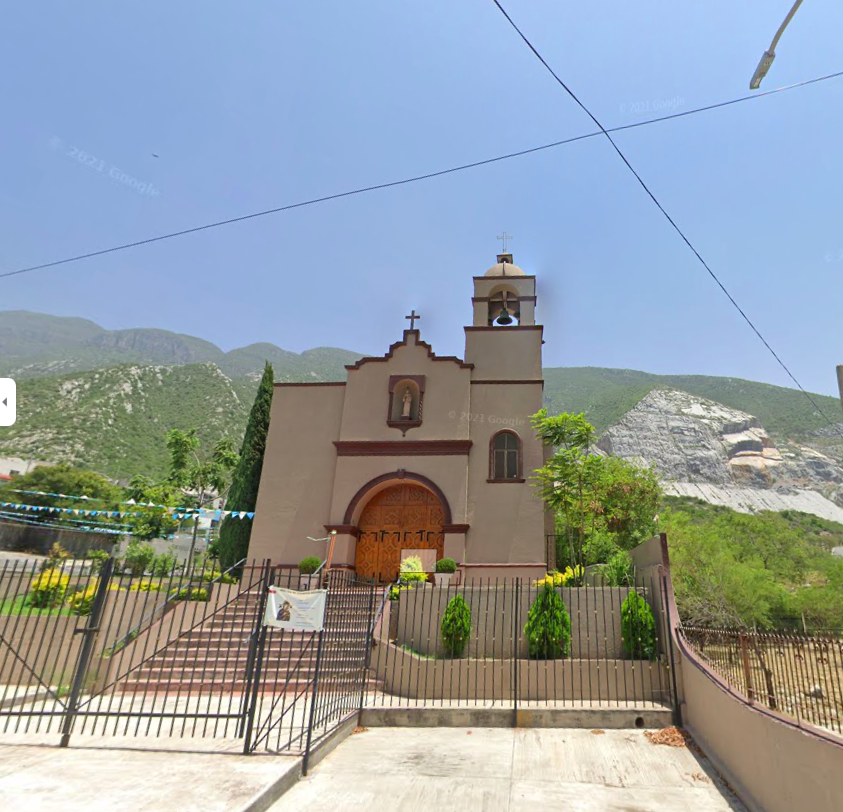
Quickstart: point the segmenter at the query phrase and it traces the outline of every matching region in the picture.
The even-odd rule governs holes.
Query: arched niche
[[[389,426],[399,428],[405,433],[407,429],[420,426],[423,418],[423,405],[425,382],[425,376],[403,375],[395,375],[390,377],[389,384],[389,399],[387,413],[387,422]]]
[[[521,319],[521,312],[519,294],[513,285],[501,284],[494,287],[489,293],[487,325],[499,327],[518,325]],[[498,320],[503,313],[504,303],[512,321],[511,325],[500,324]]]

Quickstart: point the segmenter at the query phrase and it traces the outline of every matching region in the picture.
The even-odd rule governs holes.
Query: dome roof
[[[506,262],[494,264],[485,274],[486,277],[520,276],[524,276],[525,272],[518,266],[514,264]]]

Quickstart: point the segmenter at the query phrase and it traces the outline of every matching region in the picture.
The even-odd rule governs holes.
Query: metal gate
[[[305,753],[304,771],[307,769],[307,757],[313,744],[359,712],[362,706],[367,673],[376,588],[372,582],[359,579],[351,572],[331,571],[328,575],[325,625],[321,632],[296,632],[266,626],[261,629],[256,656],[260,682],[255,684],[251,699],[244,752],[261,749],[275,752],[296,749]]]
[[[45,568],[41,561],[7,561],[0,569],[0,723],[4,732],[60,733],[63,747],[73,734],[243,738],[245,750],[303,751],[360,708],[367,659],[374,586],[360,584],[348,573],[330,573],[326,628],[322,633],[287,632],[262,626],[266,589],[272,583],[296,589],[321,585],[303,581],[297,569],[272,567],[269,562],[241,562],[222,574],[204,565],[174,567],[166,573],[147,574],[115,569],[115,561],[66,560]]]

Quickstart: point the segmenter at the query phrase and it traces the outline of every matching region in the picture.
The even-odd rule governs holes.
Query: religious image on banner
[[[284,629],[303,631],[319,631],[323,630],[326,605],[327,590],[298,591],[269,585],[264,624]]]

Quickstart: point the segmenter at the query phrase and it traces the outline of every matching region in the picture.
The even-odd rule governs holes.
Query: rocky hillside
[[[179,366],[126,366],[89,372],[19,381],[17,396],[18,420],[14,426],[0,429],[0,453],[26,458],[71,462],[102,472],[113,478],[124,480],[138,473],[157,477],[166,471],[167,459],[164,437],[169,429],[198,427],[203,441],[211,442],[226,434],[240,440],[253,395],[253,386],[245,382],[238,387],[212,363]]]
[[[649,393],[601,436],[599,446],[605,453],[653,466],[669,491],[677,495],[697,496],[738,510],[791,509],[814,513],[834,521],[843,521],[843,467],[838,460],[812,446],[789,440],[777,443],[755,416],[685,392],[669,389],[657,389]]]

